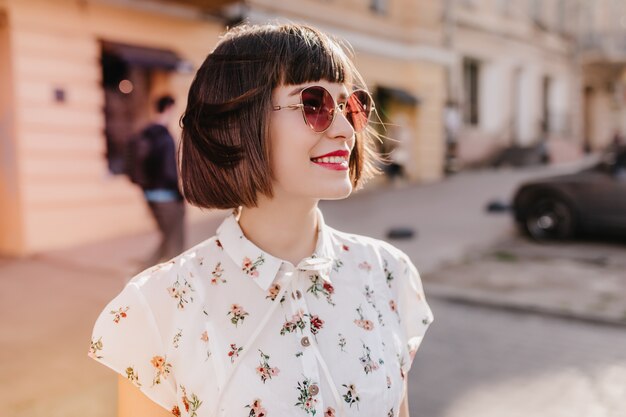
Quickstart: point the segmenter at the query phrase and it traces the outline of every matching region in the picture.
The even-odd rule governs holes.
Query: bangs
[[[337,40],[331,39],[326,35],[320,33],[310,27],[289,27],[284,38],[284,47],[280,50],[278,60],[280,66],[279,71],[279,84],[294,85],[323,80],[331,82],[352,84],[354,78],[354,70],[348,57],[339,45]]]

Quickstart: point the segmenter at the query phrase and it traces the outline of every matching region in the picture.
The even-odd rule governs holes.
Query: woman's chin
[[[325,200],[337,200],[347,198],[351,194],[353,189],[351,183],[347,182],[346,184],[340,184],[342,185],[334,188],[326,190],[320,194],[319,198]]]

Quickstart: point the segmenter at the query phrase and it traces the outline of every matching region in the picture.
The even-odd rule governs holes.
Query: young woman
[[[200,207],[234,209],[217,230],[217,234],[166,263],[155,266],[134,277],[101,314],[95,326],[89,355],[120,374],[119,409],[122,416],[166,415],[207,417],[408,416],[406,377],[416,351],[433,317],[424,297],[418,273],[407,255],[386,242],[338,231],[326,225],[317,204],[321,199],[343,199],[374,174],[373,130],[367,124],[374,105],[361,78],[339,43],[313,28],[300,25],[242,26],[229,31],[201,66],[191,86],[183,122],[181,174],[183,192],[187,201]]]

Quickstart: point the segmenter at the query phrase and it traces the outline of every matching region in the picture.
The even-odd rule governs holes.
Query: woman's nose
[[[337,106],[334,110],[334,119],[329,130],[329,135],[332,137],[336,137],[351,138],[355,134],[355,130],[343,111],[344,109]]]

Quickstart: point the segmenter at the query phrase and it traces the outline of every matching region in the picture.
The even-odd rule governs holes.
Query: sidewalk
[[[441,299],[504,309],[532,312],[588,322],[620,326],[626,326],[626,260],[623,255],[626,251],[626,245],[622,242],[605,243],[599,242],[534,243],[523,237],[517,236],[500,242],[492,248],[468,254],[456,263],[446,265],[435,272],[422,277],[428,294]]]

